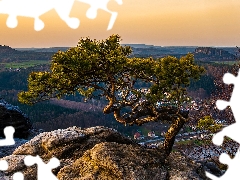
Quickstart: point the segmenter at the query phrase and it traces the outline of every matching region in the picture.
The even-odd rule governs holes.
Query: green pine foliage
[[[32,105],[38,102],[47,100],[53,98],[61,98],[67,95],[71,95],[79,93],[89,99],[96,97],[105,97],[108,103],[102,111],[106,114],[113,113],[116,120],[121,123],[127,125],[140,125],[154,121],[167,121],[171,124],[167,133],[166,133],[164,146],[167,154],[170,154],[174,141],[176,135],[188,120],[188,115],[179,109],[182,105],[187,103],[190,99],[187,94],[187,87],[189,87],[191,79],[199,79],[204,70],[204,68],[194,63],[194,58],[192,54],[188,54],[180,59],[170,56],[154,60],[153,58],[141,58],[129,57],[133,50],[128,46],[122,46],[120,43],[121,39],[119,35],[113,35],[105,40],[99,41],[88,38],[83,38],[79,40],[78,45],[67,50],[66,52],[60,51],[53,55],[51,65],[50,71],[32,72],[28,78],[28,90],[18,93],[19,102]],[[149,84],[149,88],[145,89],[136,87],[135,83],[141,81]],[[170,103],[168,106],[162,107],[156,105],[162,101],[166,101]]]

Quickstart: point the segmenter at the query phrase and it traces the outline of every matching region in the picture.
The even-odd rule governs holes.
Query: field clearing
[[[20,62],[4,63],[0,63],[0,65],[1,65],[5,68],[11,68],[15,69],[20,68],[24,68],[33,67],[37,65],[41,65],[50,64],[50,61],[48,60],[29,60],[27,61]]]

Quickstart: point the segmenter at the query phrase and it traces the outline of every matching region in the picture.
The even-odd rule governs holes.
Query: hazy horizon
[[[236,46],[196,46],[192,45],[194,46],[189,45],[181,46],[176,45],[174,46],[168,45],[170,46],[160,46],[151,44],[137,43],[125,43],[127,44],[120,43],[121,45],[125,45],[129,46],[131,45],[136,46],[141,45],[150,46],[166,48],[175,47],[205,47],[220,48],[236,48]],[[73,46],[58,46],[42,47],[11,47],[10,45],[11,48],[22,49],[39,49],[43,48],[41,49],[48,48],[66,48],[75,47],[77,44]],[[9,45],[4,44],[7,46],[10,46]]]

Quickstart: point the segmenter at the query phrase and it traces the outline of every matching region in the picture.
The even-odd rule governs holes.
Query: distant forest
[[[126,135],[132,136],[138,129],[145,133],[154,129],[158,136],[161,132],[161,128],[157,127],[160,123],[151,123],[138,127],[139,126],[126,127],[115,120],[112,114],[106,115],[102,114],[102,109],[106,102],[103,98],[99,100],[95,99],[85,102],[85,99],[81,95],[77,94],[74,96],[68,96],[61,100],[54,99],[49,101],[36,104],[32,106],[24,105],[19,103],[17,97],[18,91],[27,90],[27,79],[29,74],[33,71],[49,71],[49,64],[42,64],[40,65],[35,65],[32,67],[28,67],[17,70],[6,68],[0,71],[0,97],[3,98],[11,104],[19,106],[21,110],[29,116],[35,128],[41,128],[47,131],[72,126],[88,127],[100,125],[114,128]],[[199,81],[192,81],[188,89],[188,93],[195,99],[204,99],[209,98],[216,89],[214,82],[215,78],[219,78],[218,71],[232,65],[221,60],[220,63],[204,61],[197,61],[206,68],[206,72]],[[37,52],[31,51],[15,50],[7,46],[0,46],[0,64],[4,62],[9,63],[15,60],[21,62],[21,57],[25,60],[29,59],[33,60],[40,59],[51,59],[53,52],[49,50],[51,52]],[[187,51],[191,49],[195,50],[195,46],[183,49],[179,48],[165,48],[164,54],[171,52],[170,54],[175,54],[176,52],[184,54]],[[147,52],[145,47],[133,48],[135,55],[139,53],[143,58]],[[148,49],[150,55],[153,48],[156,53],[160,49],[151,47]],[[147,85],[145,84],[138,84],[139,88]],[[145,48],[144,52],[141,48]]]
[[[204,47],[187,46],[183,47],[179,46],[166,47],[145,45],[130,44],[133,50],[132,56],[137,57],[150,57],[157,58],[166,56],[171,55],[179,58],[180,57],[185,55],[188,53],[192,53],[195,55],[195,59],[200,61],[232,61],[236,60],[237,52],[238,54],[238,49],[234,47],[233,48],[229,47],[222,48]],[[51,60],[52,55],[59,50],[64,51],[68,49],[67,47],[63,47],[41,48],[22,48],[14,49],[6,45],[2,45],[0,48],[0,63],[18,62],[30,60]]]
[[[24,69],[17,71],[4,71],[0,72],[0,96],[10,103],[19,106],[22,111],[27,114],[33,123],[34,127],[39,128],[46,130],[50,130],[69,127],[74,125],[82,127],[88,127],[100,125],[114,128],[123,133],[127,135],[131,135],[139,129],[146,132],[153,130],[156,125],[154,123],[150,123],[141,127],[135,126],[130,127],[126,127],[119,123],[114,119],[112,114],[108,115],[104,115],[102,112],[102,108],[106,103],[104,99],[97,100],[97,99],[90,100],[86,102],[82,96],[78,94],[75,96],[68,96],[61,100],[54,99],[49,101],[36,104],[32,106],[24,105],[19,103],[17,97],[18,92],[23,90],[27,90],[27,79],[30,72],[35,71],[49,71],[49,65],[44,66],[37,66]],[[188,90],[191,95],[195,98],[208,98],[215,89],[214,82],[214,75],[209,72],[206,72],[199,81],[192,81],[190,86]],[[146,86],[143,84],[139,84],[139,86]],[[160,134],[159,130],[155,133]],[[220,68],[224,65],[221,64]]]

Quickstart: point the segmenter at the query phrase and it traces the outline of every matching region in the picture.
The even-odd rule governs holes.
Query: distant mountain
[[[11,48],[11,47],[4,45],[0,45],[0,55],[5,55],[16,54],[20,53],[20,52],[16,50]]]
[[[16,50],[21,51],[25,51],[40,52],[52,52],[54,53],[60,50],[61,51],[65,51],[69,49],[71,47],[50,47],[48,48],[16,48]]]
[[[184,46],[159,46],[140,44],[121,44],[124,46],[131,46],[133,52],[130,57],[138,57],[143,58],[147,57],[160,58],[169,55],[179,58],[189,53],[193,53],[196,60],[205,61],[231,61],[236,59],[236,48],[230,47],[219,48],[211,47]],[[27,60],[50,60],[53,54],[60,50],[65,52],[70,47],[61,47],[39,48],[20,48],[14,49],[8,46],[4,45],[0,47],[0,62],[17,62]]]
[[[21,51],[17,50],[5,45],[1,45],[0,48],[0,63],[13,62],[18,62],[26,60],[50,60],[52,56],[55,53],[51,52],[41,52],[27,51]]]
[[[195,59],[199,60],[216,61],[229,61],[236,60],[236,55],[232,54],[225,50],[217,48],[209,47],[200,47],[196,48],[194,53],[195,57]]]
[[[186,55],[188,53],[192,53],[198,47],[194,46],[157,46],[141,44],[124,44],[130,46],[131,46],[133,50],[133,54],[130,56],[139,57],[143,57],[141,58],[148,57],[159,58],[164,57],[168,55],[179,57]]]
[[[236,48],[230,47],[220,48],[210,47],[206,47],[186,46],[159,46],[155,46],[140,44],[128,44],[132,47],[133,51],[132,57],[148,57],[159,58],[164,57],[170,55],[179,58],[186,55],[188,53],[193,53],[194,55],[195,60],[200,61],[231,61],[236,60],[237,56],[236,55]]]

